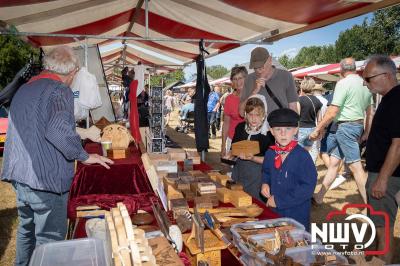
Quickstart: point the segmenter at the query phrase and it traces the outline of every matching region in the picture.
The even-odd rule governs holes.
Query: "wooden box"
[[[129,150],[127,149],[108,149],[107,152],[107,157],[113,159],[123,159],[128,157],[129,155]]]
[[[259,153],[260,153],[259,145],[258,141],[243,140],[243,141],[236,142],[232,144],[232,155],[235,156],[239,156],[241,153],[246,154],[250,154],[255,155]]]
[[[243,207],[250,206],[252,203],[252,198],[250,195],[243,191],[236,190],[231,192],[231,197],[230,202],[236,207]]]
[[[196,151],[186,151],[187,160],[188,159],[192,159],[194,165],[195,164],[200,164],[201,162],[200,156],[198,152]]]
[[[211,209],[213,208],[213,204],[210,198],[202,197],[195,197],[194,201],[195,207],[199,209]]]
[[[186,153],[184,149],[176,148],[168,148],[168,154],[170,155],[170,159],[172,160],[179,161],[184,161],[186,158]]]
[[[171,161],[155,161],[154,164],[155,166],[157,171],[166,171],[169,173],[174,173],[178,172],[178,166],[176,161],[175,161],[169,160]]]
[[[217,194],[218,200],[222,202],[223,203],[229,203],[231,199],[231,190],[230,190],[226,188],[217,188]]]
[[[155,153],[150,153],[148,154],[151,161],[153,161],[153,163],[154,165],[154,162],[161,161],[168,161],[170,160],[170,156],[169,154]]]
[[[195,198],[195,203],[204,204],[202,203],[206,204],[211,203],[211,207],[217,207],[219,206],[219,202],[218,198],[217,193],[212,193],[210,194],[204,195],[196,197]],[[206,208],[204,207],[197,207],[200,208]]]
[[[216,193],[216,187],[214,183],[210,182],[205,183],[201,182],[203,183],[198,183],[197,190],[200,195],[212,193]]]

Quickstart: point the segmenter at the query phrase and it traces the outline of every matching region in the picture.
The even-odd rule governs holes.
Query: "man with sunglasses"
[[[396,77],[396,65],[388,56],[374,56],[369,59],[363,74],[364,83],[372,93],[376,93],[383,96],[372,122],[370,134],[367,143],[366,167],[368,171],[368,178],[366,187],[368,198],[368,203],[377,211],[384,211],[389,215],[390,231],[390,244],[391,250],[381,258],[389,265],[391,262],[394,250],[393,235],[393,231],[399,204],[396,200],[396,196],[400,191],[400,106],[400,86]],[[385,235],[384,233],[385,223],[381,216],[372,215],[371,218],[377,228],[378,242],[378,250],[382,250],[385,246]]]
[[[367,177],[366,173],[362,165],[359,147],[359,143],[367,139],[372,119],[373,102],[372,95],[363,84],[363,80],[356,72],[356,66],[353,58],[347,58],[340,61],[341,74],[344,78],[339,81],[336,85],[332,102],[328,108],[322,120],[310,135],[310,140],[315,140],[323,136],[326,127],[334,118],[337,122],[338,126],[335,136],[336,148],[332,151],[328,169],[323,181],[320,191],[313,196],[316,203],[322,203],[325,194],[337,176],[341,160],[345,160],[351,170],[364,203],[366,203],[366,196],[365,185]]]

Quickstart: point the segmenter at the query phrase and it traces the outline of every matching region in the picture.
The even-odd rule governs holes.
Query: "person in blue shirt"
[[[299,115],[293,110],[286,108],[282,108],[274,111],[269,114],[268,119],[272,134],[275,138],[275,145],[271,147],[265,154],[262,170],[263,171],[262,180],[261,194],[267,198],[267,206],[274,208],[275,211],[282,216],[292,218],[304,225],[307,231],[309,231],[310,225],[310,215],[311,201],[317,180],[317,172],[310,154],[295,141],[294,138],[298,131]]]
[[[214,140],[216,137],[216,126],[217,112],[219,108],[220,102],[219,104],[220,94],[220,88],[216,86],[215,88],[214,86],[214,91],[210,92],[208,99],[207,105],[208,119],[208,123],[210,129],[211,127],[211,136]],[[210,137],[210,132],[209,135]]]

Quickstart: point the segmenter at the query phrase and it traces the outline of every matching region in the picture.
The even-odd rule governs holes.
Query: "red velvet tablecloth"
[[[114,164],[110,165],[110,169],[107,169],[100,165],[85,165],[79,162],[77,168],[70,190],[69,201],[69,209],[82,204],[78,204],[85,198],[83,196],[91,198],[94,200],[102,195],[130,195],[153,192],[142,162],[140,151],[134,146],[129,146],[129,156],[124,159],[118,159],[114,160]],[[97,143],[89,143],[85,145],[85,150],[89,153],[94,153],[101,154],[101,145]],[[74,209],[73,211],[69,211],[69,217],[73,218]]]
[[[138,194],[140,193],[153,192],[149,181],[146,175],[142,161],[140,151],[134,146],[129,146],[129,156],[124,159],[118,159],[114,160],[114,164],[110,165],[110,169],[107,169],[102,166],[97,164],[93,165],[85,165],[81,163],[78,163],[77,169],[70,191],[70,200],[80,195],[97,194]],[[85,146],[85,149],[90,153],[94,153],[101,154],[101,146],[97,143],[90,143]]]

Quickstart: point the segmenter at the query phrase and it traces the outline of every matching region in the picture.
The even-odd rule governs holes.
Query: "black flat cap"
[[[291,109],[287,108],[282,108],[273,111],[269,114],[267,119],[270,126],[271,127],[298,127],[298,125],[300,117],[296,112]]]

